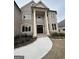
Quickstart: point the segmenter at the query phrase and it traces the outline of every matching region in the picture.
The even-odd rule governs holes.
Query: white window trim
[[[22,30],[22,26],[24,26],[24,24],[21,24],[21,33],[26,33],[28,32],[23,32]]]
[[[21,33],[25,33],[30,32],[32,29],[29,31],[25,31],[23,32],[22,30],[22,26],[26,25],[24,26],[26,26],[27,22],[26,24],[21,24]],[[32,27],[30,25],[27,25],[28,28],[29,26]]]
[[[32,18],[30,14],[26,15],[28,14],[24,15],[22,15],[22,19],[25,20],[31,20]],[[26,18],[27,15],[28,18]],[[25,15],[25,19],[24,17]]]

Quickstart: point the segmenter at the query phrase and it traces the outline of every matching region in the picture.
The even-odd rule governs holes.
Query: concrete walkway
[[[46,37],[42,37],[40,38],[36,38],[38,39],[34,42],[26,46],[21,47],[14,50],[14,55],[17,56],[24,56],[24,59],[40,59],[46,55],[51,49],[53,44],[52,43],[50,39],[51,38]]]

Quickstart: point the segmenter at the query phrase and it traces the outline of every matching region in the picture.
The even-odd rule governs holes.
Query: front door
[[[43,33],[43,25],[37,25],[37,33]]]

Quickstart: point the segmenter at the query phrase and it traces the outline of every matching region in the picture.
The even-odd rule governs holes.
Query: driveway
[[[36,38],[38,39],[34,42],[28,45],[18,48],[14,50],[14,55],[17,56],[24,56],[24,59],[40,59],[48,53],[51,49],[53,44],[52,43],[50,39],[51,38],[46,37],[42,37],[40,38]]]

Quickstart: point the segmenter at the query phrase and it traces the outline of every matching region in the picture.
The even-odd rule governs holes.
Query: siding
[[[22,8],[21,7],[22,15],[22,25],[25,24],[27,26],[31,26],[31,31],[30,32],[26,32],[29,36],[29,34],[32,35],[32,11],[31,7],[33,3],[34,4],[36,3],[32,2],[28,4]],[[23,19],[24,15],[30,15],[31,17],[30,19],[26,19],[25,21],[24,17]]]
[[[48,13],[48,17],[49,21],[48,19],[49,23],[49,29],[50,33],[55,32],[59,31],[58,30],[58,27],[56,14],[57,13],[49,11]],[[56,26],[57,30],[53,30],[52,28],[52,24],[56,24]]]
[[[17,35],[21,33],[20,28],[21,30],[21,18],[22,20],[21,16],[21,12],[17,5],[16,4],[15,2],[14,5],[14,35]]]

